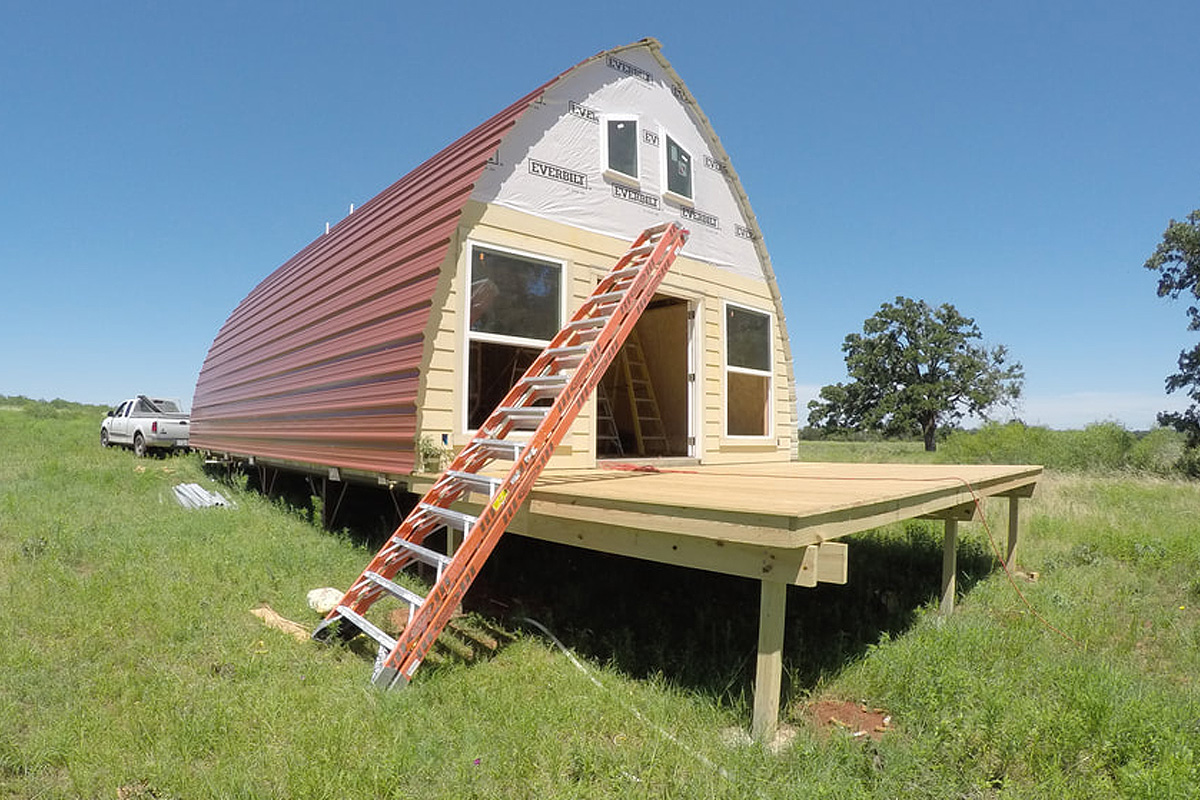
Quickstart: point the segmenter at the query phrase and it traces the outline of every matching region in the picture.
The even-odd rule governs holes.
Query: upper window
[[[772,363],[771,352],[771,318],[769,314],[727,304],[725,316],[726,358],[726,435],[764,437],[771,434]]]
[[[666,170],[667,174],[666,187],[669,193],[691,200],[694,199],[693,193],[692,170],[692,156],[670,136],[665,134],[666,152]]]
[[[729,305],[727,309],[727,362],[729,366],[761,371],[769,371],[771,367],[770,338],[770,317],[766,314]]]
[[[548,340],[560,329],[560,288],[561,268],[559,264],[540,261],[475,246],[472,250],[470,331],[474,332],[527,339]]]
[[[639,178],[638,164],[638,129],[637,120],[630,118],[606,118],[604,126],[606,158],[606,170],[635,180]]]

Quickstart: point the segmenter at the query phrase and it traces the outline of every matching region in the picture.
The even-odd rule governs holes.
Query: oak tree
[[[826,431],[871,430],[891,436],[920,435],[927,451],[935,451],[938,427],[953,425],[969,414],[985,418],[993,407],[1011,405],[1020,397],[1024,375],[1021,364],[1008,362],[1008,352],[1002,345],[989,349],[978,342],[983,336],[973,319],[961,315],[952,304],[943,304],[935,309],[925,302],[897,296],[895,303],[884,303],[878,311],[864,322],[862,334],[849,334],[842,345],[850,381],[822,387],[819,398],[809,403],[809,424]]]
[[[1200,209],[1196,209],[1182,222],[1171,219],[1155,251],[1145,263],[1146,268],[1160,273],[1157,292],[1160,297],[1178,298],[1181,294],[1188,294],[1200,301]],[[1192,348],[1181,352],[1178,361],[1179,371],[1166,379],[1166,390],[1168,394],[1184,388],[1192,403],[1183,413],[1164,412],[1157,415],[1160,425],[1170,426],[1186,434],[1188,447],[1192,449],[1200,448],[1200,343]],[[1189,331],[1200,331],[1200,311],[1194,303],[1187,308]]]

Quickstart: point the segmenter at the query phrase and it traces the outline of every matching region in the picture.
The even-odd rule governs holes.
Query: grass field
[[[369,687],[370,659],[354,649],[317,646],[265,627],[249,610],[264,603],[307,626],[316,623],[303,598],[310,587],[347,585],[371,554],[354,536],[324,532],[301,511],[236,488],[219,487],[239,503],[236,509],[183,510],[171,498],[172,485],[191,480],[215,488],[195,456],[144,460],[98,446],[99,410],[60,404],[0,404],[0,797],[167,798],[228,797],[929,797],[1198,797],[1200,789],[1200,485],[1122,473],[1049,473],[1027,505],[1020,566],[1040,577],[1013,585],[996,567],[981,525],[960,528],[960,606],[949,619],[934,613],[940,573],[940,528],[916,521],[851,539],[850,585],[789,592],[785,724],[796,736],[777,753],[746,743],[758,594],[752,582],[536,544],[516,537],[503,541],[480,589],[505,602],[488,621],[513,633],[493,655],[423,669],[408,690],[383,694]],[[811,727],[804,709],[819,698],[845,700],[885,709],[893,722],[879,740]],[[582,658],[587,674],[535,627],[520,620],[534,615]],[[1003,530],[1004,503],[996,504],[992,527]]]

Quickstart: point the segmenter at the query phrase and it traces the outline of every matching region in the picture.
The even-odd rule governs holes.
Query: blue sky
[[[208,347],[228,314],[262,278],[337,220],[475,125],[544,81],[600,50],[653,35],[709,116],[749,194],[782,286],[801,399],[846,376],[840,343],[883,303],[901,295],[954,305],[1026,366],[1024,420],[1064,428],[1112,418],[1137,429],[1151,426],[1156,411],[1184,404],[1161,388],[1181,349],[1194,343],[1181,304],[1156,298],[1154,276],[1141,267],[1169,222],[1200,206],[1200,103],[1194,89],[1200,69],[1200,5],[1193,2],[1082,3],[1069,2],[607,3],[593,11],[570,3],[448,4],[423,9],[396,3],[64,3],[10,4],[0,27],[0,341],[0,393],[110,404],[138,391],[179,396],[187,403]]]

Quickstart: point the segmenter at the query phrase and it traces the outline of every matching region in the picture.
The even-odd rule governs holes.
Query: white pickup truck
[[[131,447],[139,457],[146,455],[150,448],[173,450],[186,450],[189,445],[189,416],[180,410],[179,400],[156,398],[140,395],[136,398],[128,400],[109,412],[101,424],[100,437],[102,446],[123,445]]]

